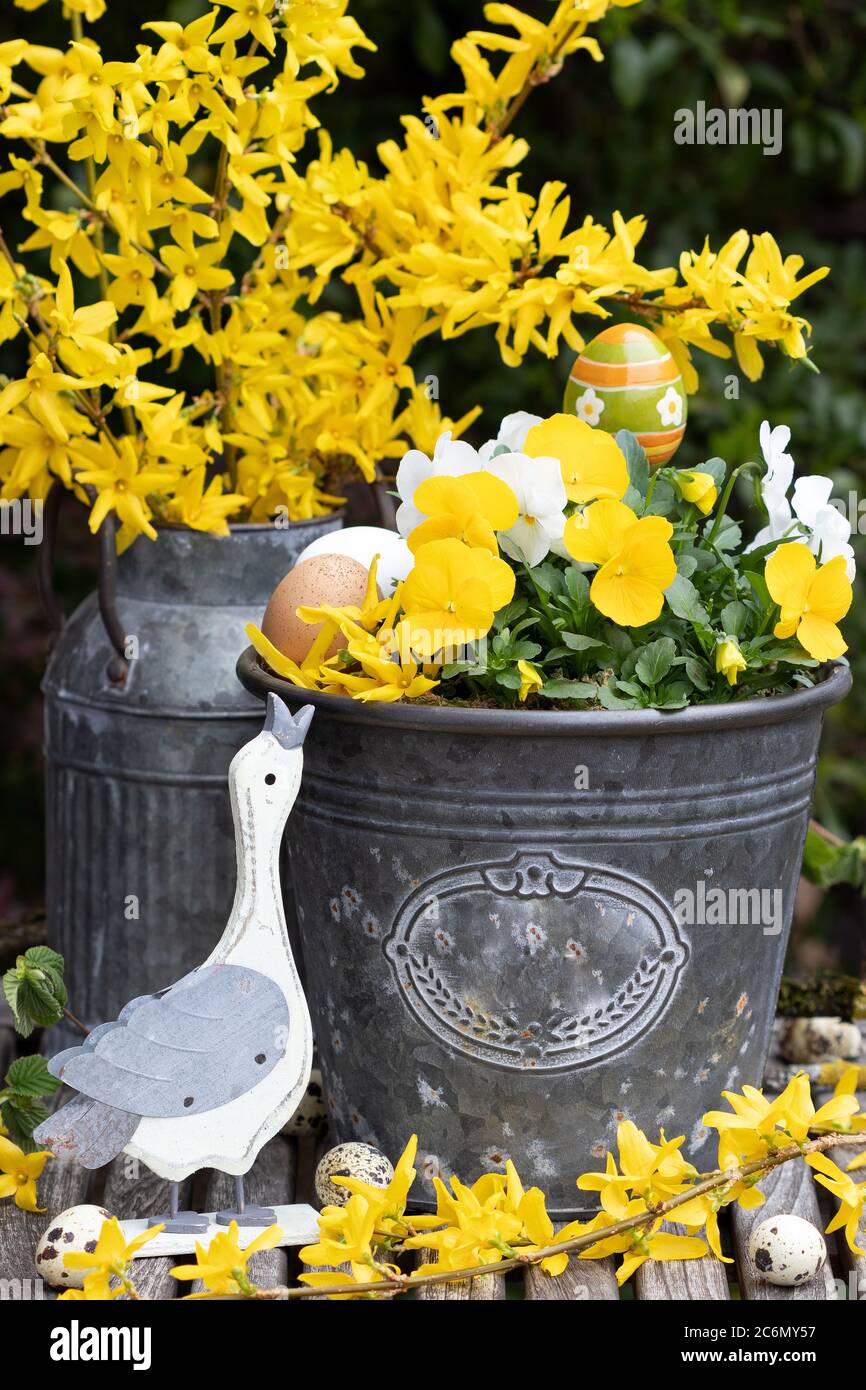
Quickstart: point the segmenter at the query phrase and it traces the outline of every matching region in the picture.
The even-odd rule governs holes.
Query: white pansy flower
[[[765,420],[760,427],[759,443],[768,470],[761,482],[762,497],[768,513],[768,525],[761,529],[748,549],[753,549],[775,541],[802,541],[823,564],[839,555],[844,556],[849,580],[853,580],[855,572],[854,552],[850,542],[851,522],[831,503],[832,479],[817,475],[797,478],[790,502],[788,496],[794,473],[794,460],[787,450],[790,440],[790,429],[782,424],[773,428]]]
[[[796,479],[792,497],[793,511],[797,518],[810,532],[807,544],[822,564],[840,555],[844,556],[849,580],[853,580],[855,572],[854,552],[849,542],[851,530],[850,522],[830,501],[833,486],[832,479],[817,475]]]
[[[673,386],[669,386],[662,397],[656,404],[656,409],[662,424],[669,426],[679,426],[682,421],[683,405],[682,398]]]
[[[502,550],[512,559],[532,567],[540,563],[551,550],[561,545],[565,521],[564,510],[568,500],[558,459],[542,457],[534,458],[515,452],[498,456],[486,464],[485,470],[508,484],[517,498],[519,513],[517,521],[509,530],[499,533],[498,538]]]
[[[772,428],[767,420],[761,423],[759,436],[760,446],[767,470],[761,482],[762,498],[768,513],[768,525],[759,531],[750,549],[766,544],[774,540],[781,540],[790,529],[793,519],[787,495],[793,478],[794,462],[787,450],[791,433],[789,427],[782,425]]]
[[[406,538],[425,518],[425,514],[414,506],[414,494],[423,481],[434,476],[461,476],[481,469],[481,461],[475,449],[466,442],[452,439],[451,432],[447,431],[437,438],[432,459],[418,449],[411,449],[403,456],[396,474],[396,488],[401,501],[396,513],[396,524],[400,534]]]
[[[587,387],[576,400],[574,408],[577,417],[595,428],[598,424],[605,407],[604,401],[598,397],[593,387]]]
[[[495,450],[503,448],[509,452],[518,452],[523,449],[529,430],[542,421],[541,417],[522,410],[507,415],[502,419],[496,439],[487,441],[478,451],[479,459],[485,464],[492,457]]]

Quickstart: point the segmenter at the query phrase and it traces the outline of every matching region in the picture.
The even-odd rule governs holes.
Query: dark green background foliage
[[[725,399],[724,377],[736,367],[698,354],[702,389],[690,403],[689,430],[678,460],[692,464],[714,454],[736,463],[756,455],[760,420],[790,423],[798,470],[833,474],[836,496],[866,493],[866,416],[862,393],[866,338],[866,199],[863,192],[866,163],[866,12],[858,0],[645,0],[640,6],[613,12],[598,33],[607,59],[600,66],[578,53],[557,79],[535,91],[513,127],[532,147],[521,173],[524,186],[535,191],[545,179],[564,179],[572,194],[572,216],[646,213],[651,226],[639,254],[647,265],[674,264],[681,249],[699,248],[706,234],[716,247],[740,226],[773,232],[784,251],[804,254],[808,267],[829,263],[833,273],[796,307],[813,321],[815,375],[770,352],[764,379],[752,385],[741,376],[739,401]],[[376,144],[399,133],[399,115],[418,112],[423,94],[454,89],[456,73],[448,48],[468,27],[488,28],[478,0],[354,0],[352,11],[380,51],[358,56],[368,75],[362,82],[344,80],[334,96],[320,98],[317,111],[335,138],[377,169]],[[39,896],[40,839],[36,766],[36,692],[42,631],[29,599],[34,553],[4,545],[0,584],[3,600],[2,672],[7,695],[0,858],[0,915]],[[486,438],[505,411],[519,407],[545,414],[558,408],[568,368],[568,354],[553,362],[533,353],[517,371],[502,366],[492,335],[476,332],[449,343],[423,343],[415,372],[439,376],[442,409],[455,418],[477,401],[486,408],[472,435]],[[816,811],[829,828],[845,837],[866,831],[866,619],[861,586],[845,628],[856,678],[854,695],[832,716],[824,747]],[[672,139],[678,108],[711,105],[782,108],[783,148],[776,157],[765,156],[759,147],[679,146]],[[160,0],[124,5],[116,1],[92,31],[107,57],[132,57],[142,17],[187,21],[207,8],[201,0]],[[28,15],[4,5],[6,31],[57,45],[66,41],[59,1]],[[848,965],[856,955],[858,900],[835,889],[823,907],[823,927],[841,928]],[[81,530],[63,555],[62,583],[70,598],[86,587],[91,546]],[[551,12],[546,0],[528,0],[519,7],[543,17]],[[350,295],[335,285],[330,303],[351,308]],[[18,370],[14,350],[5,350],[0,365],[7,372]],[[3,216],[11,240],[16,232],[14,208]],[[855,536],[862,566],[866,548]]]

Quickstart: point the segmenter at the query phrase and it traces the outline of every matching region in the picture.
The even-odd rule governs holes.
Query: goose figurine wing
[[[201,967],[162,994],[141,998],[126,1006],[115,1023],[100,1027],[98,1037],[56,1055],[49,1064],[50,1072],[82,1095],[141,1117],[180,1117],[214,1109],[249,1091],[271,1071],[284,1052],[289,1033],[289,1014],[286,997],[270,977],[245,967],[218,964]]]
[[[139,1159],[174,1185],[201,1167],[219,1168],[241,1180],[262,1147],[294,1113],[309,1080],[313,1044],[309,1013],[291,952],[282,905],[278,862],[282,831],[301,784],[304,739],[314,711],[307,705],[293,718],[283,702],[270,694],[264,730],[237,752],[228,773],[237,849],[238,876],[234,903],[222,937],[207,961],[165,991],[132,999],[114,1021],[95,1028],[81,1045],[64,1050],[49,1062],[50,1071],[79,1094],[40,1126],[34,1138],[43,1146],[75,1157],[85,1167],[99,1167],[122,1151]]]

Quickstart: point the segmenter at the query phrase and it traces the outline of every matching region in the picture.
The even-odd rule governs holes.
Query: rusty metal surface
[[[429,1197],[432,1177],[500,1170],[511,1156],[524,1180],[542,1185],[557,1216],[582,1209],[573,1179],[614,1143],[617,1122],[628,1117],[650,1132],[675,1125],[701,1167],[715,1150],[700,1118],[726,1088],[760,1083],[767,1053],[809,811],[823,710],[848,693],[850,673],[841,667],[808,692],[674,714],[500,711],[372,706],[298,690],[265,672],[249,649],[239,660],[239,676],[249,689],[316,706],[302,789],[287,835],[315,1031],[338,1140],[361,1139],[396,1155],[412,1131],[422,1137],[417,1166]],[[681,920],[681,893],[713,890],[735,904],[747,890],[762,889],[779,911],[752,921]]]

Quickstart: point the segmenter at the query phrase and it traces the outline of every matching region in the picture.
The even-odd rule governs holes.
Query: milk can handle
[[[97,532],[99,544],[98,599],[104,629],[114,652],[107,665],[107,674],[114,684],[123,685],[129,668],[126,654],[126,635],[117,613],[116,602],[117,559],[115,538],[116,524],[114,516],[108,513]],[[38,548],[37,565],[37,584],[40,596],[50,624],[52,645],[65,625],[66,617],[54,587],[53,574],[56,538],[59,518],[66,491],[60,484],[55,482],[48,491],[43,507],[43,544]],[[91,488],[85,488],[92,501],[96,498]]]

